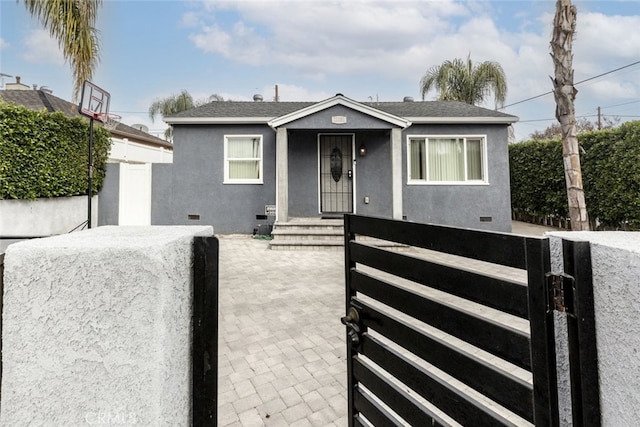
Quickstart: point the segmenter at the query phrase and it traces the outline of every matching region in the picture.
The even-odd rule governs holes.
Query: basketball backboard
[[[110,94],[105,90],[86,80],[83,85],[82,95],[79,107],[79,113],[91,118],[103,121],[103,117],[107,117],[109,113]]]

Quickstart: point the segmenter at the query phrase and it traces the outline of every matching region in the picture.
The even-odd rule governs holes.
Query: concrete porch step
[[[344,246],[343,242],[340,240],[330,240],[322,239],[324,240],[308,239],[289,239],[279,240],[274,238],[269,244],[269,248],[272,250],[343,250]]]
[[[278,227],[272,231],[272,236],[278,240],[335,240],[342,241],[344,233],[342,228],[297,228],[293,227],[283,228]]]
[[[286,222],[282,222],[278,221],[273,225],[283,229],[332,229],[336,228],[343,229],[343,219],[331,219],[309,218],[298,218],[296,219],[291,219]]]
[[[291,218],[288,222],[276,222],[272,231],[273,240],[271,240],[269,247],[273,250],[342,250],[344,246],[344,228],[342,219],[300,218]],[[376,247],[380,247],[391,248],[401,250],[407,246],[375,239],[365,237],[358,240]]]
[[[314,218],[291,218],[286,222],[276,222],[272,231],[273,240],[270,243],[270,248],[274,250],[338,250],[343,248],[344,231],[342,218],[336,219],[325,219],[316,217]]]

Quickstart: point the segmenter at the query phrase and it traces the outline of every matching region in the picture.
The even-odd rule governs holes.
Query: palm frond
[[[52,37],[57,40],[64,56],[70,63],[74,77],[74,86],[73,99],[77,100],[84,81],[91,79],[99,60],[99,33],[95,26],[98,8],[102,5],[102,0],[24,0],[25,5],[30,14],[40,21],[44,28],[48,30]]]
[[[158,99],[151,104],[148,111],[151,119],[153,122],[158,114],[164,117],[170,116],[195,107],[195,105],[192,97],[187,90],[182,90],[179,94],[175,94],[162,99]]]
[[[420,86],[423,100],[430,90],[435,89],[440,100],[454,100],[476,105],[481,103],[493,92],[496,106],[504,104],[507,91],[506,78],[502,67],[496,62],[486,61],[474,67],[470,54],[465,61],[459,58],[445,61],[440,65],[433,66],[427,70],[420,82]]]

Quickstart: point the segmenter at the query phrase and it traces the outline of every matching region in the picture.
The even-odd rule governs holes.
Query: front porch
[[[409,121],[346,99],[339,95],[335,98],[275,119],[268,123],[276,132],[275,150],[276,182],[276,219],[285,229],[291,218],[321,216],[326,214],[351,213],[389,217],[400,220],[403,216],[402,195],[402,130],[410,125]]]

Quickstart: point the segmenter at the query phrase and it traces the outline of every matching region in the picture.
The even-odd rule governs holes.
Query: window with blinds
[[[225,136],[224,159],[224,183],[235,184],[263,184],[263,150],[262,141],[263,139],[261,135],[230,135]]]
[[[408,141],[407,153],[408,161],[408,184],[437,183],[486,183],[486,137],[468,136],[409,136]]]

